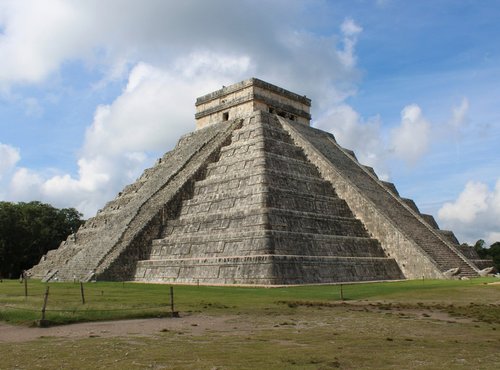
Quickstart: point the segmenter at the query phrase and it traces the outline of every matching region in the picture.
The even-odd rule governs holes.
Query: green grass
[[[96,331],[73,338],[49,337],[40,329],[38,339],[21,342],[3,342],[0,347],[1,369],[100,369],[372,369],[493,369],[500,361],[500,285],[487,284],[500,281],[489,277],[467,281],[449,280],[435,280],[343,285],[345,302],[340,302],[340,286],[309,286],[267,289],[263,288],[174,286],[176,309],[180,311],[182,319],[166,319],[153,334],[132,333],[111,337]],[[79,284],[51,283],[47,310],[48,318],[58,323],[164,315],[169,312],[169,286],[156,284],[85,283],[86,305],[81,304]],[[29,297],[24,299],[24,286],[17,281],[0,282],[0,319],[14,323],[29,323],[38,318],[46,285],[37,281],[29,281]]]
[[[169,286],[161,284],[115,283],[108,282],[90,283],[84,284],[85,304],[81,301],[80,285],[76,283],[57,283],[45,284],[31,279],[28,284],[28,297],[24,298],[24,286],[16,280],[4,280],[0,285],[0,320],[18,324],[30,324],[41,317],[41,311],[46,287],[50,287],[46,311],[46,319],[55,324],[63,324],[75,322],[123,319],[128,318],[165,316],[170,314],[169,298]],[[342,286],[344,300],[349,301],[357,300],[397,302],[408,305],[452,305],[462,308],[454,310],[458,313],[475,311],[477,316],[485,316],[485,307],[490,311],[497,312],[499,303],[499,286],[486,284],[499,280],[492,278],[482,278],[465,281],[455,280],[420,280],[383,283],[346,284]],[[275,307],[281,303],[292,302],[297,305],[303,302],[334,302],[340,300],[340,285],[303,286],[276,288],[184,286],[174,286],[175,310],[182,312],[201,312],[252,313]],[[496,321],[496,313],[488,316],[490,320]],[[471,303],[476,305],[465,310]]]

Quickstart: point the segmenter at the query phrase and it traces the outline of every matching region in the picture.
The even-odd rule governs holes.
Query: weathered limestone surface
[[[379,181],[370,171],[360,165],[337,144],[331,134],[304,125],[293,125],[280,117],[280,121],[298,146],[302,148],[311,162],[315,163],[324,178],[332,183],[340,197],[344,199],[357,218],[361,220],[372,236],[379,240],[387,254],[394,258],[407,278],[431,277],[442,278],[445,271],[459,267],[461,276],[477,276],[477,267],[462,254],[457,247],[423,218],[413,201],[399,197],[393,185]]]
[[[38,265],[30,270],[32,276],[46,280],[88,280],[94,278],[119,280],[129,278],[134,272],[136,260],[148,254],[151,240],[159,235],[162,218],[175,214],[179,202],[185,194],[186,188],[203,170],[206,165],[218,152],[230,135],[233,129],[240,124],[240,119],[208,127],[183,137],[172,151],[164,155],[156,166],[145,171],[135,183],[126,187],[115,200],[111,201],[95,217],[90,219],[71,237],[56,250],[49,252]]]
[[[135,277],[136,281],[154,281],[215,284],[293,284],[402,279],[403,275],[394,260],[386,256],[378,241],[369,237],[362,223],[355,218],[344,200],[339,198],[330,183],[322,179],[316,168],[282,128],[275,115],[260,110],[245,119],[241,128],[232,132],[231,144],[222,148],[219,160],[207,166],[206,177],[194,183],[193,198],[182,202],[179,217],[166,222],[162,238],[154,241],[149,258],[139,262]]]
[[[307,98],[261,80],[255,78],[251,78],[221,89],[198,98],[196,102],[196,112],[195,116],[197,129],[228,119],[247,116],[258,110],[268,111],[283,116],[300,123],[308,125],[311,118],[310,111],[311,100]]]

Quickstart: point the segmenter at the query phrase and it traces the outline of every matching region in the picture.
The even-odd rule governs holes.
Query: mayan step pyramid
[[[309,99],[257,79],[249,79],[198,98],[196,118],[197,130],[181,138],[176,147],[165,155],[133,184],[128,186],[56,250],[50,252],[30,271],[32,275],[45,281],[102,280],[210,284],[243,284],[266,285],[305,284],[426,278],[472,277],[478,275],[485,262],[474,256],[464,254],[452,232],[440,230],[432,216],[421,214],[413,201],[400,197],[394,185],[379,180],[373,170],[358,163],[354,153],[338,145],[331,134],[310,127]]]

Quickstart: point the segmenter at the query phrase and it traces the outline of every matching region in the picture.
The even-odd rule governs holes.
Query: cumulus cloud
[[[9,199],[25,200],[31,196],[61,206],[73,206],[90,216],[126,184],[134,180],[144,167],[152,163],[152,157],[171,148],[182,134],[194,128],[194,101],[196,97],[236,81],[255,76],[313,98],[317,112],[342,102],[355,92],[355,81],[357,77],[355,45],[362,28],[352,19],[345,19],[336,34],[318,35],[304,31],[301,25],[305,23],[303,8],[311,6],[308,2],[279,0],[270,3],[258,0],[240,0],[237,7],[229,0],[168,2],[159,0],[140,2],[134,0],[102,1],[25,0],[0,2],[0,87],[4,92],[20,84],[42,84],[60,72],[66,62],[84,63],[89,71],[98,71],[99,79],[90,83],[93,90],[105,89],[109,82],[127,80],[123,91],[111,101],[98,106],[88,127],[78,155],[77,172],[70,174],[55,170],[56,175],[49,175],[43,170],[34,171],[27,168],[13,169]],[[26,99],[26,114],[38,115],[44,112],[38,101]],[[276,21],[285,17],[289,22]]]
[[[475,239],[479,235],[489,243],[492,243],[500,240],[500,179],[498,179],[494,188],[490,189],[486,184],[476,181],[471,181],[467,183],[464,189],[460,194],[455,201],[445,203],[438,212],[438,217],[444,227],[452,229],[467,242],[474,243]]]
[[[37,173],[26,168],[17,168],[10,182],[9,188],[10,192],[9,197],[17,201],[26,201],[37,200],[41,199],[41,194],[40,187],[43,181],[41,177]]]
[[[90,45],[84,36],[86,32],[92,34],[92,29],[86,29],[85,15],[79,13],[72,3],[61,0],[33,1],[3,1],[0,5],[0,11],[3,30],[0,40],[0,80],[4,83],[19,82],[40,82],[50,73],[57,69],[62,61],[77,54],[82,52],[82,47],[87,50]]]
[[[20,153],[19,149],[9,145],[0,143],[0,181],[4,175],[9,171],[13,169],[16,164],[20,159]]]
[[[4,29],[0,39],[0,88],[18,83],[38,83],[57,73],[62,65],[69,61],[83,61],[91,68],[99,67],[107,74],[94,85],[102,88],[106,83],[125,76],[129,68],[142,61],[165,69],[172,67],[172,62],[195,52],[205,51],[228,56],[227,62],[250,55],[252,59],[252,74],[314,98],[316,108],[334,99],[341,100],[353,92],[352,80],[354,75],[356,38],[363,29],[349,17],[340,25],[340,35],[315,35],[301,29],[308,20],[303,10],[311,6],[309,2],[277,0],[270,3],[262,0],[240,0],[236,7],[232,0],[217,0],[202,2],[194,0],[174,1],[149,0],[145,3],[132,0],[117,0],[101,1],[26,0],[0,2],[0,25]],[[287,19],[287,23],[278,20]]]
[[[366,121],[350,106],[346,104],[342,104],[333,108],[316,122],[315,126],[323,130],[333,133],[338,143],[344,147],[354,151],[360,163],[374,167],[379,177],[385,180],[389,178],[386,162],[388,154],[388,149],[382,138],[381,125],[379,118],[375,117]]]
[[[133,0],[110,1],[88,0],[83,2],[75,1],[49,0],[42,2],[34,0],[0,2],[0,25],[3,29],[0,39],[0,88],[18,83],[40,83],[57,73],[63,64],[72,61],[83,61],[90,69],[97,68],[106,74],[92,84],[96,88],[103,88],[108,83],[127,76],[130,67],[143,62],[168,70],[175,61],[196,53],[200,64],[213,59],[203,59],[203,51],[225,56],[228,63],[241,63],[239,59],[251,57],[252,65],[246,72],[315,99],[314,109],[320,111],[334,103],[339,103],[355,92],[355,80],[357,79],[355,45],[362,28],[351,18],[345,18],[336,34],[320,35],[305,31],[308,13],[303,10],[312,6],[306,1],[276,0],[270,3],[262,0],[239,0],[237,6],[230,0],[215,0],[208,2],[185,0],[181,2],[150,0],[144,3]],[[234,81],[219,81],[221,85]],[[247,74],[238,78],[252,77]],[[287,18],[287,23],[278,20]]]
[[[151,155],[165,152],[173,147],[181,135],[194,129],[194,97],[201,94],[207,86],[211,86],[207,92],[220,87],[218,81],[225,80],[231,81],[248,70],[250,62],[248,57],[233,57],[203,52],[191,54],[176,61],[170,69],[162,69],[146,63],[138,63],[130,72],[127,83],[121,94],[111,104],[98,106],[95,112],[93,121],[87,129],[78,164],[78,172],[76,176],[61,174],[47,178],[40,174],[25,168],[18,169],[11,181],[10,194],[13,199],[26,200],[30,197],[46,201],[57,206],[75,206],[89,218],[108,200],[112,199],[124,185],[135,180],[145,167],[154,161]]]
[[[333,133],[340,145],[353,150],[360,162],[373,167],[381,179],[388,180],[390,176],[388,162],[394,159],[402,160],[409,166],[415,165],[425,154],[430,143],[431,123],[425,119],[419,106],[415,104],[405,106],[401,112],[401,121],[396,127],[392,128],[387,140],[381,121],[378,116],[365,120],[349,105],[343,103],[333,107],[316,122],[315,126],[326,131]]]
[[[424,118],[420,107],[415,104],[410,104],[412,105],[405,106],[401,113],[401,124],[392,130],[391,141],[391,146],[395,156],[403,160],[410,165],[414,165],[423,155],[427,151],[430,139],[430,123]]]
[[[478,214],[482,213],[488,209],[487,199],[489,196],[488,186],[479,182],[468,182],[465,188],[454,203],[445,203],[439,211],[439,217],[444,220],[455,220],[462,223],[470,223],[477,218]]]

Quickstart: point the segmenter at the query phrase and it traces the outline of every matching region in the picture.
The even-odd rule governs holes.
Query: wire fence
[[[107,291],[94,283],[76,283],[71,286],[53,286],[56,292],[51,292],[49,284],[36,283],[33,287],[28,284],[28,280],[24,279],[19,290],[11,288],[8,292],[0,292],[0,315],[7,316],[9,310],[28,313],[30,317],[38,316],[40,322],[46,321],[47,315],[67,314],[84,318],[89,316],[93,317],[100,316],[108,319],[110,313],[136,313],[136,316],[147,316],[148,312],[152,315],[156,316],[160,315],[165,316],[178,317],[178,313],[175,309],[174,296],[174,288],[170,286],[168,290],[162,294],[163,302],[155,303],[146,301],[138,302],[136,298],[126,303],[127,288],[122,291],[115,288]],[[158,300],[157,294],[151,301]],[[41,288],[45,289],[44,293],[39,292]],[[132,293],[137,291],[132,289]],[[117,315],[120,317],[125,315]]]
[[[354,286],[343,284],[311,289],[311,295],[305,289],[284,287],[271,290],[252,287],[235,287],[229,290],[225,287],[203,286],[199,284],[185,285],[150,284],[103,282],[44,283],[37,280],[25,279],[19,283],[11,279],[0,284],[0,320],[20,323],[35,320],[51,319],[55,323],[154,317],[178,317],[180,309],[185,313],[218,310],[234,311],[245,310],[254,310],[286,301],[296,302],[300,301],[327,300],[341,301],[354,299]],[[174,300],[174,285],[176,290],[175,303]],[[313,292],[319,289],[318,294]]]

